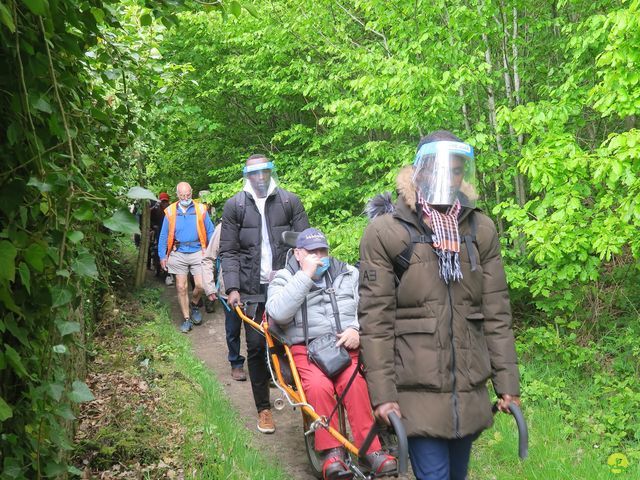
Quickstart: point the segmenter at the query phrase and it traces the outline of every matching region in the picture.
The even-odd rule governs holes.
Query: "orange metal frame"
[[[298,372],[289,348],[285,343],[283,346],[290,366],[295,386],[295,388],[287,383],[283,378],[280,367],[280,360],[276,353],[271,353],[271,362],[274,367],[274,371],[276,375],[276,379],[279,385],[286,393],[294,403],[300,404],[303,415],[307,415],[313,422],[321,418],[313,409],[306,405],[307,401]],[[269,331],[269,327],[267,322],[258,323],[244,314],[240,307],[236,307],[235,310],[241,320],[264,335],[266,339],[268,347],[272,349],[276,346],[275,342]],[[326,428],[330,434],[344,446],[348,451],[357,456],[358,454],[358,448],[352,443],[340,432],[330,426],[324,427],[321,428]]]

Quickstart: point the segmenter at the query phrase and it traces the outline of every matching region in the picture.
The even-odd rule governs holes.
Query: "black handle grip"
[[[406,475],[408,472],[408,441],[405,429],[400,418],[395,413],[391,412],[388,417],[398,440],[398,475]]]
[[[397,460],[398,464],[398,475],[406,475],[408,472],[408,442],[405,429],[400,418],[395,413],[391,412],[388,417],[392,427],[398,440]],[[358,455],[362,460],[364,458],[371,444],[376,436],[381,430],[383,428],[378,422],[374,422],[368,434],[360,448],[358,454]]]
[[[518,429],[519,443],[519,457],[522,461],[528,457],[528,429],[526,421],[520,408],[515,403],[511,402],[508,407],[515,420]],[[493,413],[497,413],[498,409],[497,404],[494,404],[492,408]]]
[[[521,410],[515,403],[511,402],[509,405],[509,409],[514,417],[517,425],[519,438],[519,455],[520,459],[524,460],[528,455],[528,428],[525,419]]]

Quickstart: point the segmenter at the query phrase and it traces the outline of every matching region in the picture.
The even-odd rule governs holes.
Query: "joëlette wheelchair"
[[[329,419],[317,414],[312,405],[308,404],[296,366],[287,341],[274,327],[270,326],[266,314],[259,321],[247,315],[238,305],[234,310],[241,320],[248,326],[255,329],[264,336],[268,349],[267,361],[274,383],[284,396],[274,401],[274,408],[281,411],[286,405],[286,400],[294,408],[300,408],[302,414],[305,448],[313,472],[318,478],[322,478],[323,457],[315,450],[314,433],[319,428],[325,428],[349,453],[345,462],[354,478],[368,480],[376,478],[375,473],[364,470],[356,459],[363,459],[373,440],[377,434],[384,450],[397,459],[397,471],[385,475],[404,479],[408,479],[408,441],[402,421],[393,413],[389,414],[390,426],[374,423],[363,444],[358,448],[348,438],[345,411],[340,398],[337,399],[337,406],[334,411],[338,416],[338,430],[329,426]],[[528,455],[528,435],[527,426],[521,411],[517,405],[511,404],[509,408],[517,424],[519,435],[519,457],[524,460]],[[243,296],[243,301],[245,306],[265,301],[263,296]],[[297,233],[284,231],[283,238],[287,245],[294,247]],[[493,406],[493,413],[497,412],[497,405]]]
[[[340,400],[335,412],[338,416],[339,430],[330,427],[328,419],[317,414],[312,405],[308,404],[297,369],[287,342],[271,328],[265,318],[259,323],[245,314],[240,307],[236,307],[236,313],[247,325],[257,330],[265,336],[268,349],[268,363],[274,382],[284,397],[274,400],[274,408],[280,410],[284,408],[287,400],[293,408],[300,408],[303,419],[304,439],[307,455],[313,472],[318,478],[322,478],[323,459],[315,449],[314,432],[320,428],[326,429],[350,454],[345,462],[355,478],[362,479],[374,479],[376,474],[363,470],[355,459],[363,458],[376,435],[378,434],[384,449],[397,458],[397,470],[390,475],[406,479],[408,468],[408,446],[405,431],[400,419],[393,414],[390,415],[391,427],[387,428],[375,423],[359,449],[349,440],[346,425],[345,411]],[[251,302],[251,298],[243,297],[244,303]]]
[[[247,327],[254,328],[264,336],[268,349],[267,361],[274,382],[283,395],[274,401],[274,408],[281,411],[286,405],[287,401],[294,409],[299,408],[302,414],[305,447],[312,471],[317,478],[322,478],[323,457],[315,450],[314,431],[324,428],[349,452],[345,462],[350,471],[349,478],[370,480],[376,477],[375,473],[367,471],[357,460],[363,459],[375,437],[378,436],[385,451],[397,458],[397,471],[384,475],[408,479],[408,445],[404,427],[400,419],[392,413],[390,417],[391,427],[384,426],[374,423],[363,444],[358,447],[349,439],[345,412],[341,398],[337,398],[337,406],[328,418],[318,415],[312,405],[308,404],[302,384],[287,341],[278,331],[277,327],[270,326],[265,314],[262,319],[251,318],[239,306],[234,310]],[[243,304],[250,310],[251,303],[265,301],[258,296],[242,296]],[[282,237],[287,245],[294,247],[297,234],[293,232],[285,232]],[[330,417],[337,414],[338,430],[329,425]]]

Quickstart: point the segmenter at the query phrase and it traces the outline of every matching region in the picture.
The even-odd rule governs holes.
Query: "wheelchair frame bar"
[[[354,455],[358,456],[359,452],[358,448],[340,433],[340,432],[329,425],[324,426],[324,419],[319,415],[307,403],[301,380],[288,345],[284,344],[284,350],[290,365],[296,390],[284,380],[281,373],[280,364],[280,360],[275,353],[271,353],[271,360],[274,366],[277,380],[282,390],[288,395],[292,402],[298,404],[303,412],[314,422],[319,420],[331,435],[346,449]],[[241,320],[265,336],[267,342],[267,346],[272,350],[275,346],[274,340],[269,331],[268,323],[259,324],[254,320],[245,315],[239,306],[235,306],[235,311]]]

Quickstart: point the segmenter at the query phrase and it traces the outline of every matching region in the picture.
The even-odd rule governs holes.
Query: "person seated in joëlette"
[[[278,270],[268,288],[266,310],[271,320],[275,323],[291,346],[291,351],[300,376],[308,403],[313,406],[318,415],[328,417],[334,409],[336,402],[334,395],[341,397],[357,366],[359,343],[359,326],[357,316],[358,288],[358,269],[328,255],[329,247],[325,235],[315,228],[309,228],[299,234],[294,251],[285,268]],[[366,383],[359,371],[344,396],[343,401],[356,446],[361,445],[374,422]],[[331,379],[307,357],[307,344],[329,332],[336,335],[336,345],[345,347],[351,358],[351,364]],[[345,460],[346,450],[325,428],[315,430],[315,448],[323,453],[323,479],[349,478]],[[375,438],[366,456],[365,467],[380,476],[396,470],[396,459],[383,451],[379,439]],[[339,429],[335,413],[329,422],[333,428]]]

